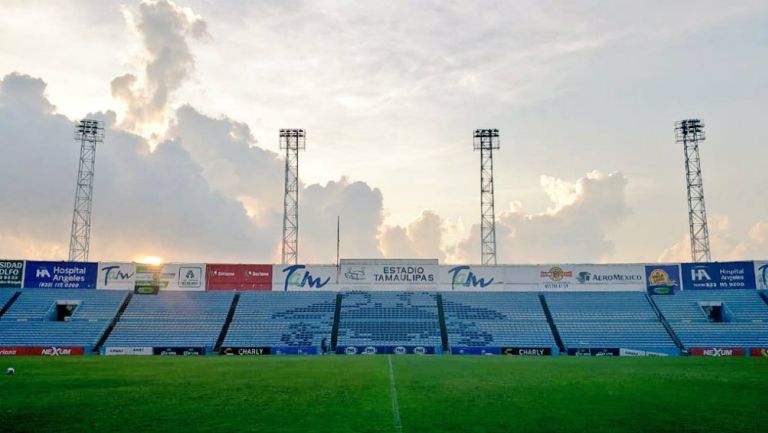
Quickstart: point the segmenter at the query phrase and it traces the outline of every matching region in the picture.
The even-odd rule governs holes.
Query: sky
[[[713,260],[759,259],[768,257],[768,201],[764,192],[768,131],[760,127],[768,110],[768,4],[764,1],[633,1],[329,1],[159,0],[127,1],[75,0],[66,1],[2,0],[0,12],[0,257],[61,260],[67,259],[79,146],[71,137],[75,121],[87,117],[105,121],[106,141],[97,149],[90,259],[105,261],[157,256],[167,261],[279,262],[283,204],[284,157],[278,147],[279,128],[305,128],[308,143],[300,158],[299,260],[308,263],[332,263],[336,253],[336,217],[340,216],[342,258],[437,258],[446,263],[480,262],[480,155],[472,150],[472,131],[477,128],[499,128],[501,147],[494,155],[498,263],[621,262],[685,261],[690,259],[683,148],[673,140],[675,120],[701,118],[707,131],[701,154]]]

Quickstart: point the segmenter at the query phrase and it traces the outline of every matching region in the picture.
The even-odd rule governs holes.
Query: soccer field
[[[539,358],[432,356],[331,356],[325,357],[171,357],[0,358],[0,367],[15,366],[17,374],[0,379],[0,431],[143,432],[152,431],[211,432],[234,431],[295,432],[590,432],[660,432],[762,432],[768,430],[768,361],[757,358],[592,358],[554,357]]]

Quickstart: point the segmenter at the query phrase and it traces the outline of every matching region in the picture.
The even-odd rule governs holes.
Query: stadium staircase
[[[16,291],[9,297],[5,299],[7,299],[0,309],[0,317],[2,317],[4,313],[8,310],[20,295],[20,292]],[[0,297],[0,301],[1,303],[3,298],[1,295]],[[8,294],[4,294],[5,297]]]
[[[437,294],[436,298],[437,300],[438,316],[441,334],[441,338],[443,349],[444,351],[449,352],[450,348],[446,323],[444,310],[443,299],[442,294]]]
[[[664,316],[664,315],[653,300],[652,297],[646,294],[646,298],[659,319],[669,335],[680,350],[684,352],[685,348],[683,344],[674,331]]]
[[[220,334],[218,338],[214,347],[214,353],[219,353],[220,350],[228,331],[235,313],[241,294],[239,293],[235,293],[231,305]]]
[[[760,291],[760,295],[766,303],[767,305],[768,303],[768,293],[767,295],[766,291]]]
[[[132,298],[133,293],[128,293],[128,294],[121,306],[116,315],[101,338],[93,349],[93,353],[99,353],[101,348],[113,330],[116,324],[120,319],[123,313],[126,309]]]
[[[338,335],[340,319],[341,310],[342,302],[342,297],[340,293],[336,295],[336,300],[332,330],[330,348],[332,352],[336,350],[338,339]]]
[[[566,350],[558,330],[554,322],[550,311],[545,298],[543,294],[539,294],[538,296],[553,336],[560,352],[564,353]]]

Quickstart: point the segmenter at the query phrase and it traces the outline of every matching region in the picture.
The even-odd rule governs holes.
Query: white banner
[[[205,286],[204,282],[206,266],[205,264],[170,264],[156,265],[136,264],[136,275],[135,280],[136,286],[141,286],[143,287],[155,285],[159,286],[159,291],[205,291]]]
[[[438,266],[427,264],[411,264],[400,262],[387,263],[384,261],[378,264],[359,264],[341,265],[339,273],[339,285],[342,290],[437,290],[439,282]]]
[[[501,291],[505,290],[505,267],[501,266],[490,266],[450,265],[443,265],[439,267],[439,290],[444,291]]]
[[[539,271],[539,291],[646,291],[645,265],[633,264],[629,265],[623,264],[615,265],[562,265],[540,266]]]
[[[768,290],[768,261],[755,261],[754,264],[755,268],[756,284],[756,288],[762,290]]]
[[[106,262],[98,262],[98,276],[96,288],[108,290],[124,290],[133,291],[135,283],[136,265],[132,263]]]
[[[153,347],[105,347],[105,355],[112,356],[146,356],[153,355]]]
[[[274,265],[272,275],[273,279],[272,286],[272,291],[315,291],[319,290],[330,291],[334,291],[338,290],[337,279],[337,267],[333,265]]]

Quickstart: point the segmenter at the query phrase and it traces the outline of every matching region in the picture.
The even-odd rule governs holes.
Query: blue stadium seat
[[[673,295],[653,295],[654,301],[678,337],[686,348],[768,347],[768,307],[757,290],[693,290],[677,292]],[[728,316],[728,322],[710,322],[700,303],[720,303]]]
[[[654,311],[645,293],[641,292],[549,292],[544,295],[556,327],[566,349],[604,348],[661,351],[665,353],[675,353],[677,347]]]
[[[355,291],[342,294],[342,301],[337,346],[369,346],[380,347],[419,346],[440,349],[442,342],[435,294],[424,292],[365,292]]]
[[[501,347],[544,347],[556,350],[556,344],[537,293],[527,292],[450,292],[442,295],[448,339],[451,347],[477,347],[482,348]]]
[[[156,295],[134,295],[123,314],[105,343],[103,347],[203,347],[208,352],[212,351],[221,332],[234,297],[234,292],[161,292]]]
[[[329,346],[335,311],[336,292],[266,292],[245,292],[241,294],[234,316],[222,346],[229,347],[267,347],[274,348],[287,347],[302,348],[311,347],[319,350],[323,337],[326,337]]]
[[[37,346],[61,346],[84,347],[87,352],[95,346],[113,320],[127,296],[127,291],[104,291],[84,289],[23,289],[16,300],[0,319],[0,346],[32,347]],[[60,301],[78,305],[70,317],[65,321],[55,321],[56,306]]]

